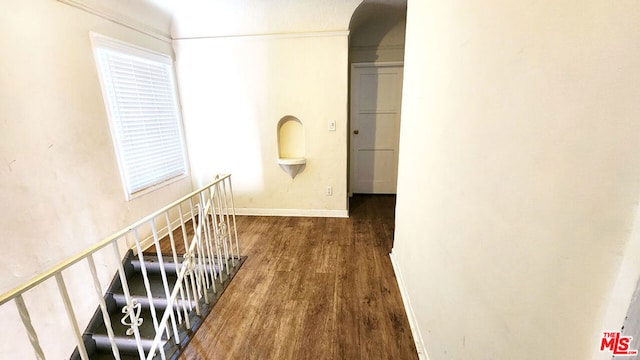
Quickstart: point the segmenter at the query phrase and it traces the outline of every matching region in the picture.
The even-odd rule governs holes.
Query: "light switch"
[[[328,124],[328,130],[331,131],[336,131],[336,121],[334,120],[330,120]]]

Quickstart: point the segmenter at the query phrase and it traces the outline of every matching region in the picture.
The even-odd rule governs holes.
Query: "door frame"
[[[348,197],[353,197],[354,179],[354,165],[353,167],[354,159],[353,136],[353,120],[355,116],[354,101],[354,89],[353,78],[354,70],[358,68],[368,68],[373,67],[377,68],[394,67],[402,67],[404,71],[404,62],[402,61],[390,61],[386,62],[359,62],[351,63],[349,71],[349,116],[348,137],[347,135],[349,152],[348,157]],[[403,73],[403,85],[404,83],[404,72]]]

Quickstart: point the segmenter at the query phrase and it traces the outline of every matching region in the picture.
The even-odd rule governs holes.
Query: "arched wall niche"
[[[304,126],[301,120],[294,116],[288,115],[281,118],[278,123],[277,128],[278,156],[278,165],[293,178],[304,169],[306,162],[306,143]]]

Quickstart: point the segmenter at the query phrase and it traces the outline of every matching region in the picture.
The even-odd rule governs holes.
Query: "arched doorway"
[[[355,10],[350,23],[349,56],[350,77],[349,176],[349,194],[357,193],[372,194],[395,194],[396,190],[403,60],[404,56],[404,41],[406,22],[406,0],[401,0],[366,0]]]

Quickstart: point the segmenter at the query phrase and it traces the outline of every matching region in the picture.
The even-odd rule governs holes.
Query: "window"
[[[177,100],[173,63],[170,57],[95,34],[91,34],[94,53],[119,165],[127,199],[130,199],[136,195],[187,175],[186,162],[180,116]]]

